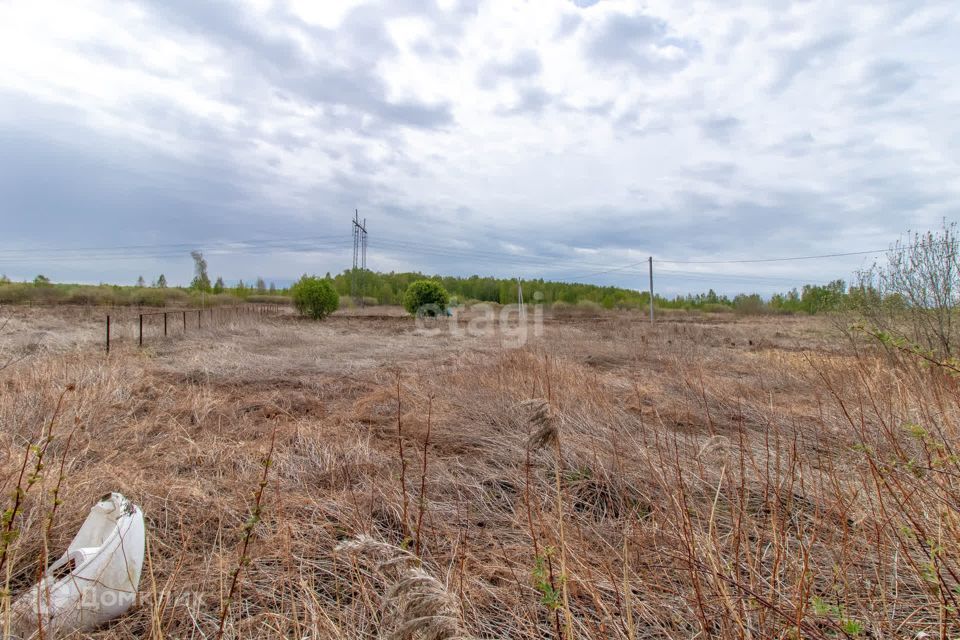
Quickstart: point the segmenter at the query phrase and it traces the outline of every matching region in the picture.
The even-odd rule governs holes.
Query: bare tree
[[[956,223],[944,223],[940,230],[923,233],[915,232],[896,242],[887,253],[885,264],[876,263],[858,274],[858,284],[851,291],[853,304],[862,317],[878,329],[906,337],[916,343],[945,357],[952,356],[958,347],[956,314],[960,305],[960,244]]]

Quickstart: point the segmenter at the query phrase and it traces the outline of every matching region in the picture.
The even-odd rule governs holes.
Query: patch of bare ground
[[[252,551],[228,610],[224,637],[397,638],[899,638],[956,636],[958,528],[957,390],[948,375],[835,338],[827,324],[809,318],[684,318],[648,325],[641,314],[605,314],[600,318],[547,317],[543,334],[516,348],[498,332],[425,331],[408,318],[368,312],[317,323],[282,317],[151,342],[142,350],[127,339],[107,357],[91,339],[34,352],[0,372],[0,471],[5,495],[12,493],[23,454],[40,439],[63,392],[44,469],[12,525],[19,532],[10,548],[9,589],[14,597],[35,579],[53,487],[63,478],[49,548],[59,551],[71,538],[97,495],[119,490],[142,506],[148,522],[149,551],[138,607],[91,638],[216,637],[224,599],[271,437],[277,435],[261,519],[253,528]],[[47,319],[31,309],[15,331],[74,326],[64,310]],[[23,337],[7,334],[6,349]]]

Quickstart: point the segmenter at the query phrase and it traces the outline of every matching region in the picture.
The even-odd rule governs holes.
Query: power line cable
[[[38,247],[11,249],[0,249],[0,256],[11,254],[44,255],[45,250],[52,255],[75,254],[88,254],[97,255],[105,253],[128,252],[134,252],[144,250],[213,250],[238,246],[282,246],[286,244],[314,244],[326,242],[341,242],[347,240],[333,236],[285,238],[266,238],[242,240],[221,240],[210,243],[201,242],[179,243],[166,243],[102,247],[60,248],[46,247]]]
[[[62,262],[115,260],[120,261],[146,259],[183,257],[187,254],[182,250],[173,251],[166,249],[157,250],[102,252],[83,254],[67,254],[63,253],[46,255],[33,253],[20,257],[0,256],[0,264],[21,264],[31,262]],[[330,250],[343,248],[347,246],[343,241],[283,246],[260,245],[230,246],[220,246],[202,250],[206,255],[211,256],[236,254],[249,255],[276,253],[310,253],[325,249]]]
[[[700,261],[682,260],[673,260],[658,258],[657,261],[673,264],[736,264],[777,262],[811,260],[874,254],[881,253],[897,253],[927,246],[934,246],[938,244],[944,244],[948,241],[943,240],[930,243],[921,243],[904,245],[899,247],[890,247],[883,249],[823,254],[769,258],[747,259]]]

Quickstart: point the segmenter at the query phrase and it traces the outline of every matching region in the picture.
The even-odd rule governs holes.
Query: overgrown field
[[[97,341],[100,324],[57,341],[57,327],[74,327],[68,309],[23,313],[0,334],[0,374],[0,476],[7,509],[28,447],[51,435],[40,477],[29,489],[4,568],[14,598],[34,581],[51,512],[50,555],[58,556],[100,494],[118,490],[142,506],[148,525],[148,554],[138,607],[92,638],[215,638],[243,638],[957,638],[960,589],[958,500],[960,412],[956,382],[942,370],[835,335],[828,323],[810,318],[699,318],[648,325],[641,314],[612,313],[595,318],[547,318],[543,334],[517,347],[492,325],[486,335],[429,335],[405,317],[335,316],[320,324],[285,317],[158,341],[139,351],[129,340],[106,357]],[[248,520],[264,469],[267,477],[260,517]],[[46,341],[23,340],[30,323],[45,324]],[[249,521],[249,562],[239,557]],[[239,565],[238,585],[229,600],[231,578]]]

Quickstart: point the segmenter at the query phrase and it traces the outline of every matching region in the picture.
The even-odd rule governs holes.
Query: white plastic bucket
[[[124,613],[136,602],[145,549],[145,535],[143,515],[139,508],[118,492],[104,495],[91,509],[90,513],[65,553],[47,569],[44,578],[16,600],[12,608],[12,632],[19,638],[37,637],[40,624],[47,638],[60,633],[92,629]]]

